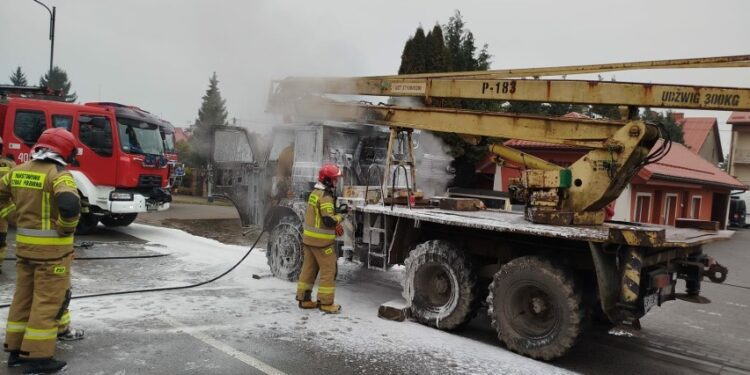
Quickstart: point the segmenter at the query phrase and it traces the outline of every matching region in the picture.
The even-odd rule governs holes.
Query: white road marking
[[[160,319],[176,328],[180,328],[185,333],[211,346],[236,359],[266,374],[273,375],[286,375],[285,373],[251,356],[237,350],[228,345],[213,338],[201,332],[193,330],[170,317],[163,316]]]

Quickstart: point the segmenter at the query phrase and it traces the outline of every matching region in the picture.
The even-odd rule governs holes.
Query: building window
[[[636,203],[634,219],[637,222],[647,223],[650,219],[651,198],[651,194],[647,193],[638,193],[636,196]]]
[[[691,200],[691,218],[694,219],[699,219],[700,217],[700,213],[702,198],[701,196],[693,196]]]
[[[677,213],[677,204],[678,198],[677,194],[669,193],[671,194],[666,194],[664,207],[663,218],[663,224],[674,226]]]

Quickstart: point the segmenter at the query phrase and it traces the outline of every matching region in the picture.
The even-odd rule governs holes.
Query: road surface
[[[750,372],[750,278],[741,271],[750,265],[750,254],[745,247],[750,239],[750,230],[740,230],[732,241],[716,244],[706,250],[731,268],[727,282],[736,286],[704,284],[704,294],[714,301],[709,305],[671,302],[643,319],[643,338],[614,337],[597,330],[585,335],[568,356],[548,364],[512,354],[499,343],[483,312],[464,329],[450,334],[409,321],[400,323],[377,319],[378,304],[400,297],[400,268],[385,273],[364,269],[358,265],[341,260],[336,300],[345,308],[340,315],[325,315],[315,311],[299,310],[294,300],[295,283],[269,278],[264,253],[258,248],[241,266],[224,278],[202,287],[182,290],[73,300],[71,307],[74,325],[86,329],[87,337],[84,341],[60,344],[57,356],[69,361],[68,374],[434,374],[543,374],[577,372],[589,374],[734,374]],[[242,257],[248,247],[228,245],[166,227],[157,219],[156,226],[139,224],[117,230],[100,229],[95,235],[77,239],[91,241],[95,245],[78,251],[78,258],[120,256],[165,255],[156,259],[76,260],[73,270],[74,295],[191,284],[206,280],[226,270]],[[0,303],[10,301],[14,276],[11,261],[6,261],[0,280]],[[187,220],[199,220],[205,206],[187,206],[180,210]],[[209,219],[197,231],[215,227]],[[0,320],[6,319],[7,309],[1,309]],[[213,220],[233,220],[220,215]],[[21,373],[16,369],[8,369],[9,374]]]

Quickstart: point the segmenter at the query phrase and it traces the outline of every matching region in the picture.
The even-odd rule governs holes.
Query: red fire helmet
[[[321,168],[319,172],[318,181],[321,182],[325,182],[327,179],[331,184],[335,184],[337,178],[342,175],[342,171],[336,164],[330,163],[325,163]]]
[[[37,142],[31,150],[35,151],[40,148],[46,148],[60,155],[65,159],[69,159],[77,150],[75,137],[68,131],[62,128],[52,128],[44,131],[40,136]]]

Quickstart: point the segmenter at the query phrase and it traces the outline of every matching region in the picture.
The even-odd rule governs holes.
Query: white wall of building
[[[631,193],[632,185],[628,184],[625,189],[621,192],[620,196],[615,200],[615,213],[611,220],[622,221],[630,221],[631,203]]]

